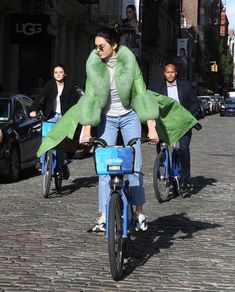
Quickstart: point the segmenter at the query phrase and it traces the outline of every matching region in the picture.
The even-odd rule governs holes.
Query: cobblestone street
[[[41,176],[31,171],[25,173],[22,180],[12,184],[0,181],[0,292],[11,292],[22,291],[26,292],[37,291],[75,292],[82,291],[136,291],[143,292],[151,291],[194,292],[198,291],[209,292],[235,292],[235,244],[234,240],[235,214],[234,210],[235,194],[235,117],[220,117],[219,114],[205,117],[201,122],[203,129],[199,131],[193,130],[193,138],[191,144],[192,176],[192,188],[190,196],[186,198],[179,196],[160,205],[156,199],[153,188],[152,171],[155,154],[155,147],[147,144],[143,145],[146,198],[144,209],[147,216],[149,227],[147,232],[138,234],[132,239],[130,251],[132,259],[125,272],[124,279],[118,283],[113,280],[110,274],[106,238],[102,235],[87,232],[93,225],[98,212],[97,178],[92,157],[73,160],[70,164],[71,178],[63,183],[62,194],[52,194],[47,200],[41,196]]]

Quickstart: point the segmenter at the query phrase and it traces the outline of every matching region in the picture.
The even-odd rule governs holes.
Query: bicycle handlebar
[[[89,139],[89,143],[94,144],[98,146],[99,145],[104,148],[108,146],[107,142],[103,139],[94,137],[93,137]]]
[[[107,142],[104,139],[100,138],[93,137],[89,139],[89,143],[99,145],[104,148],[108,146]],[[146,143],[151,141],[151,139],[147,137],[145,138],[139,137],[135,137],[137,138],[132,138],[127,144],[127,146],[133,146],[137,141],[141,141],[141,143]]]
[[[41,110],[40,111],[36,113],[36,118],[42,120],[42,121],[46,121],[47,119],[45,115],[43,114]]]
[[[152,140],[148,137],[143,138],[141,137],[135,137],[137,138],[132,138],[128,143],[128,144],[126,145],[131,146],[137,143],[137,141],[140,141],[142,143],[146,143],[151,141]]]

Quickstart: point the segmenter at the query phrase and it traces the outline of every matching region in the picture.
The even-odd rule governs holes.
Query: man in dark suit
[[[181,80],[177,79],[177,71],[176,67],[173,63],[165,64],[164,70],[164,74],[165,80],[161,84],[157,85],[156,90],[158,93],[169,96],[177,101],[189,111],[192,115],[196,116],[199,106],[196,94],[193,89],[189,81],[185,80]],[[190,177],[190,151],[189,147],[191,139],[192,134],[192,130],[189,130],[179,141],[180,152],[181,170],[181,187],[182,197],[188,193],[188,180]]]

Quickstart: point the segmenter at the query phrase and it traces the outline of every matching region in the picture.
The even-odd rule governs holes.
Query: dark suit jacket
[[[35,100],[32,106],[31,107],[31,111],[37,111],[42,110],[43,114],[48,118],[53,110],[54,105],[58,92],[55,80],[51,80],[46,83],[44,88],[43,88],[41,93]],[[65,80],[64,87],[62,93],[60,97],[61,107],[61,113],[62,115],[72,106],[76,103],[82,94],[82,92],[77,86],[69,87],[67,82]]]
[[[177,79],[176,81],[178,93],[179,100],[181,105],[183,106],[195,116],[196,116],[197,112],[198,112],[199,104],[196,94],[192,87],[190,82],[186,80],[179,80]],[[167,86],[166,81],[164,81],[156,87],[156,92],[167,96]]]

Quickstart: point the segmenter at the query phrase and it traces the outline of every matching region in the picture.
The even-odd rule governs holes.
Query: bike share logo
[[[42,25],[39,23],[33,23],[29,22],[27,23],[16,23],[16,31],[17,33],[21,33],[28,36],[31,36],[42,32]]]
[[[113,163],[122,164],[123,163],[123,159],[116,157],[118,158],[109,158],[105,159],[105,162],[108,164],[115,164]]]

